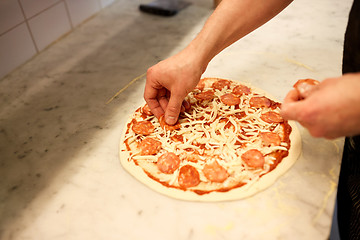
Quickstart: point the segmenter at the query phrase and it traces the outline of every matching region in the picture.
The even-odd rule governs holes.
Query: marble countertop
[[[152,191],[137,181],[121,167],[118,157],[119,139],[127,117],[143,100],[144,76],[128,86],[129,81],[143,74],[148,67],[182,49],[196,34],[212,11],[212,1],[198,0],[174,17],[166,18],[144,14],[137,10],[139,2],[119,0],[0,81],[0,239],[77,239],[294,239],[326,239],[329,234],[336,190],[343,139],[330,140],[316,139],[300,126],[303,146],[303,153],[294,166],[270,188],[250,198],[238,201],[215,203],[186,202],[172,199]],[[319,80],[341,74],[342,42],[351,0],[297,0],[278,16],[264,26],[222,52],[209,65],[205,76],[221,77],[248,82],[267,91],[281,100],[297,79],[311,77]],[[122,93],[109,104],[105,103],[121,88]]]

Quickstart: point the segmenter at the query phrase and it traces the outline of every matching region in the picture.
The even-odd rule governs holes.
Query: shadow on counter
[[[66,179],[62,172],[71,163],[77,162],[76,155],[85,148],[92,148],[88,145],[96,143],[95,135],[111,126],[106,122],[117,109],[127,105],[126,99],[116,104],[105,105],[106,100],[127,84],[131,79],[145,72],[148,67],[167,57],[181,42],[186,34],[196,25],[205,20],[212,10],[212,2],[203,0],[194,2],[175,16],[167,18],[141,13],[138,9],[137,3],[132,1],[119,1],[103,11],[30,61],[0,81],[0,222],[0,239],[13,238],[24,226],[18,224],[19,218],[26,218],[23,214],[24,210],[32,212],[31,204],[43,190],[47,188],[62,173],[61,179]]]

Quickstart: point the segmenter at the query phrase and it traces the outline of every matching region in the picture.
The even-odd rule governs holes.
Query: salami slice
[[[181,167],[179,172],[178,181],[179,186],[183,188],[187,188],[197,186],[200,182],[200,177],[199,173],[196,168],[190,165],[186,165],[182,167]]]
[[[312,79],[300,79],[295,83],[293,87],[296,89],[301,99],[302,99],[306,98],[311,95],[312,92],[318,88],[319,81]]]
[[[180,163],[180,159],[175,153],[171,152],[166,152],[158,158],[157,165],[158,169],[162,172],[167,174],[171,174],[179,167]]]
[[[263,167],[264,163],[265,163],[265,159],[263,155],[259,150],[255,149],[250,149],[241,155],[241,159],[250,167],[257,168]]]
[[[240,98],[234,94],[232,93],[228,93],[223,95],[220,97],[220,99],[224,104],[231,106],[234,105],[238,105],[240,102]]]
[[[280,123],[284,121],[284,120],[279,113],[271,111],[268,112],[264,113],[263,113],[260,118],[264,121],[268,123]]]
[[[272,132],[263,132],[259,134],[262,141],[262,145],[265,146],[279,146],[281,142],[281,138],[280,138],[279,134]]]
[[[248,87],[244,85],[240,84],[240,85],[235,86],[233,89],[232,93],[238,96],[240,96],[244,94],[249,94],[251,93],[251,89]]]
[[[210,90],[206,91],[205,91],[195,94],[194,93],[194,97],[198,100],[203,101],[210,100],[214,99],[215,95],[214,96],[214,91]]]
[[[132,127],[132,129],[136,134],[147,135],[148,135],[154,132],[155,128],[153,124],[149,121],[138,121],[140,122],[135,122]]]
[[[142,108],[142,112],[146,115],[151,116],[154,114],[151,112],[149,105],[148,107],[148,104],[145,104]]]
[[[220,165],[217,161],[215,161],[213,162],[205,165],[202,171],[207,179],[213,182],[223,183],[228,177],[229,175],[225,168]]]
[[[232,83],[228,80],[222,79],[220,80],[218,80],[212,84],[212,88],[219,90],[221,90],[225,87],[230,88],[231,84]]]
[[[249,102],[250,106],[256,108],[269,108],[271,106],[271,102],[268,98],[264,97],[252,97]]]
[[[177,130],[181,128],[181,126],[179,122],[177,122],[173,125],[171,125],[167,124],[165,120],[165,116],[163,114],[161,117],[160,115],[159,121],[161,128],[165,130],[166,131],[168,131]]]
[[[160,149],[162,144],[161,143],[160,141],[153,139],[155,138],[148,137],[146,138],[140,142],[139,147],[141,156],[142,155],[153,155],[157,153]]]

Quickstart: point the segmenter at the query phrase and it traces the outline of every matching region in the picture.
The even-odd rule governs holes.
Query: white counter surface
[[[131,80],[144,73],[148,67],[182,49],[197,33],[211,12],[212,2],[207,0],[198,0],[174,17],[166,18],[140,13],[137,8],[140,2],[119,0],[96,16],[0,81],[0,239],[8,240],[13,239],[65,239],[70,240],[87,239],[217,239],[327,239],[330,229],[342,150],[343,139],[329,140],[312,138],[304,128],[300,127],[303,145],[302,155],[293,167],[270,188],[250,198],[233,202],[210,203],[187,202],[172,199],[154,192],[137,181],[121,167],[118,157],[118,142],[127,117],[143,100],[144,77],[137,80],[110,103],[105,104],[117,91],[125,87]],[[209,64],[206,76],[221,77],[248,82],[267,91],[281,101],[298,78],[314,78],[320,80],[341,74],[342,44],[351,0],[298,0],[273,20],[221,53]]]

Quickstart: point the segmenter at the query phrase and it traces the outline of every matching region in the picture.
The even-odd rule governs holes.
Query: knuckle
[[[147,69],[147,76],[151,75],[153,72],[153,67],[151,67]]]
[[[155,75],[155,71],[154,67],[151,67],[147,69],[146,74],[146,82],[148,82],[152,81]]]
[[[318,113],[317,109],[310,105],[309,105],[302,110],[304,111],[299,112],[299,116],[298,117],[299,121],[305,123],[307,125],[312,124],[318,117]]]

